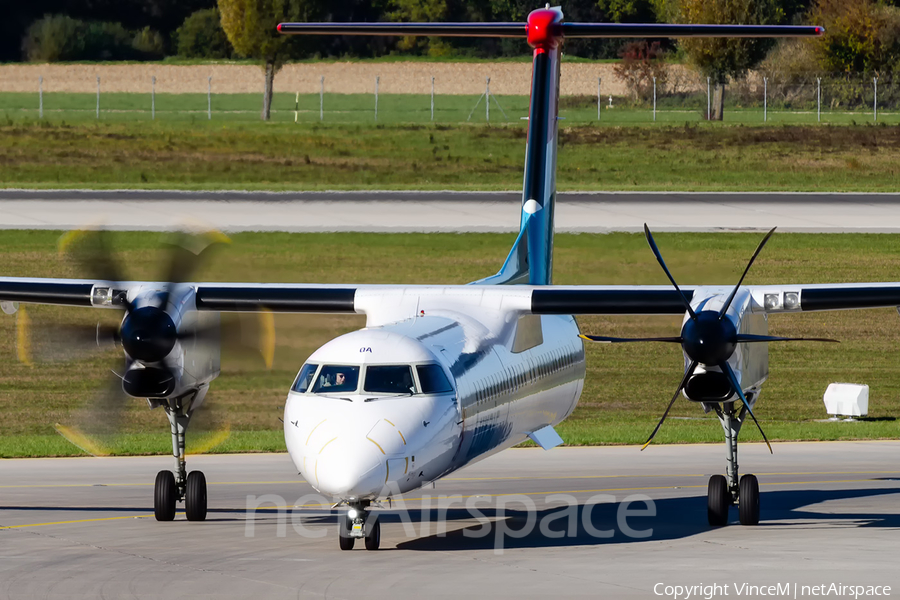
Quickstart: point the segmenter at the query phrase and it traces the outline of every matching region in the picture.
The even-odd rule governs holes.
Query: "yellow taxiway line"
[[[112,521],[116,520],[145,518],[155,516],[152,514],[144,514],[140,515],[121,516],[74,520],[39,523],[33,523],[17,525],[4,526],[0,526],[0,530],[24,528],[57,525],[61,525],[93,522]]]

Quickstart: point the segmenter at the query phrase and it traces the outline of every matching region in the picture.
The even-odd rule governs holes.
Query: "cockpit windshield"
[[[306,392],[308,390],[317,369],[318,369],[318,365],[308,363],[303,365],[292,387],[292,391],[302,393]]]
[[[415,390],[410,365],[369,365],[366,370],[364,385],[364,391],[371,393],[400,394],[414,394]]]
[[[424,394],[448,393],[453,391],[453,387],[447,378],[442,368],[436,364],[428,364],[424,365],[419,365],[416,367],[421,387]]]
[[[339,365],[324,365],[318,375],[314,386],[312,390],[313,393],[352,393],[357,391],[359,380],[359,366]]]

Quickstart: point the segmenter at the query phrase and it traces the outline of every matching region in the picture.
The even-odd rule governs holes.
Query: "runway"
[[[199,225],[230,231],[348,232],[508,232],[518,230],[521,194],[517,192],[398,192],[376,191],[344,192],[182,192],[174,191],[0,190],[0,229],[70,229],[98,225],[121,230],[166,230]],[[558,232],[600,233],[641,231],[646,221],[655,231],[726,231],[767,230],[776,225],[783,232],[828,233],[859,232],[900,233],[900,194],[736,193],[587,192],[559,194],[555,219]]]
[[[210,516],[206,522],[157,523],[152,516],[152,482],[157,470],[170,468],[171,457],[0,460],[0,598],[118,598],[122,597],[261,598],[661,598],[666,586],[727,585],[732,598],[740,585],[787,585],[790,597],[804,597],[804,586],[839,584],[900,588],[896,559],[900,546],[900,441],[846,443],[781,443],[771,457],[763,444],[741,444],[741,471],[757,473],[761,484],[761,525],[739,526],[735,508],[728,527],[713,529],[706,524],[706,486],[709,475],[725,470],[722,445],[623,447],[509,450],[454,474],[382,511],[382,551],[339,551],[335,513],[295,473],[287,455],[232,455],[189,457],[189,467],[204,470],[209,481]]]

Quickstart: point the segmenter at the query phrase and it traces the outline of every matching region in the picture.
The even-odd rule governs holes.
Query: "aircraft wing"
[[[402,304],[404,299],[414,299],[427,305],[429,299],[440,298],[442,305],[455,302],[536,314],[612,315],[623,314],[683,314],[685,307],[676,290],[669,286],[631,285],[591,286],[530,286],[293,284],[231,283],[204,282],[179,284],[193,288],[196,294],[196,309],[203,311],[246,312],[266,311],[292,313],[366,313],[382,303]],[[761,313],[804,312],[900,306],[900,282],[876,283],[747,285],[753,299],[751,311]],[[164,289],[165,283],[133,281],[113,283],[99,280],[36,278],[0,278],[0,302],[47,304],[104,308],[124,307],[123,298],[148,289]],[[731,286],[682,286],[682,291],[689,302],[696,293],[711,294],[729,292]]]
[[[532,312],[539,314],[680,314],[685,312],[684,303],[679,300],[677,291],[668,286],[549,286],[534,288],[532,294]],[[747,285],[741,287],[750,291],[752,299],[751,311],[755,313],[811,312],[900,306],[900,282],[874,283]],[[680,286],[689,302],[697,292],[707,295],[730,293],[732,286]]]

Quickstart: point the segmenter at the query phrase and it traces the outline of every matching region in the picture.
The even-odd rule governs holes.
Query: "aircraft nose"
[[[363,437],[361,440],[345,439],[338,438],[328,445],[318,457],[316,468],[317,489],[323,493],[345,498],[377,497],[383,488],[386,477],[386,467],[383,454],[378,448]]]

